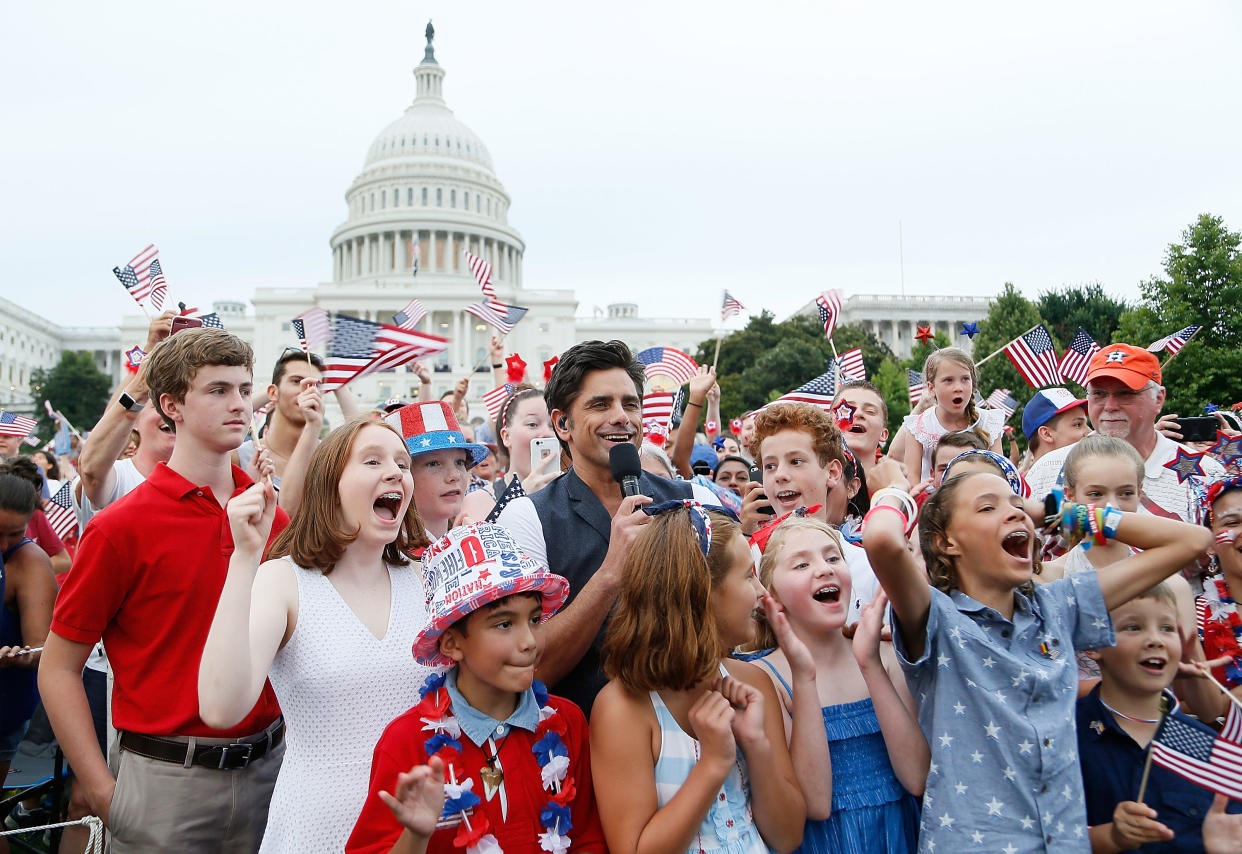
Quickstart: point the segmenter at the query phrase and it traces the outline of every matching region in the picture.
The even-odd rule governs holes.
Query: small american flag
[[[148,245],[125,265],[112,268],[114,274],[141,307],[152,297],[153,286],[152,279],[152,262],[156,262],[154,271],[159,275],[158,251],[154,245]],[[159,283],[163,284],[163,277],[161,273]],[[162,306],[163,297],[159,298]]]
[[[1202,327],[1198,325],[1191,325],[1177,332],[1160,339],[1147,347],[1148,351],[1155,353],[1166,351],[1171,355],[1177,354],[1194,336]]]
[[[843,381],[854,380],[866,380],[866,372],[861,348],[854,348],[840,354],[839,360],[840,374]]]
[[[1080,326],[1063,356],[1058,367],[1061,376],[1080,385],[1085,386],[1090,361],[1093,355],[1101,349],[1096,341]]]
[[[829,370],[817,377],[780,397],[770,405],[781,403],[804,403],[819,407],[825,411],[831,413],[836,387],[835,367],[830,365]]]
[[[156,257],[151,262],[149,267],[150,283],[150,302],[155,311],[161,311],[167,292],[167,284],[162,272],[162,266]]]
[[[1041,324],[1012,341],[1003,350],[1022,376],[1033,388],[1040,388],[1056,385],[1062,381],[1058,369],[1058,359],[1050,334],[1044,325]]]
[[[486,301],[495,301],[496,291],[491,279],[492,265],[480,257],[466,251],[465,256],[469,269],[480,286]]]
[[[518,498],[526,496],[520,478],[514,476],[512,480],[502,493],[500,497],[497,501],[493,509],[489,512],[484,521],[488,523],[494,523],[499,517],[501,513],[510,502]]]
[[[649,380],[657,376],[665,376],[672,379],[679,385],[689,382],[697,374],[699,366],[691,357],[679,350],[669,347],[652,347],[635,354],[635,358],[644,365],[644,373]]]
[[[722,321],[726,320],[730,317],[738,315],[745,307],[726,290],[724,292],[722,306]]]
[[[326,392],[343,386],[360,373],[380,353],[377,337],[381,327],[379,324],[342,314],[336,314],[332,326],[331,339],[323,367],[321,389]]]
[[[815,300],[820,318],[824,325],[825,337],[832,338],[842,305],[841,300],[841,292],[837,290],[830,290],[822,293]]]
[[[493,300],[489,300],[468,305],[463,310],[477,317],[497,330],[502,335],[507,335],[525,315],[529,309],[522,307],[509,305]]]
[[[305,335],[301,336],[306,342],[309,348],[314,349],[320,348],[329,343],[332,337],[332,326],[330,316],[326,310],[321,308],[313,308],[299,314],[294,318],[302,321]]]
[[[71,482],[65,481],[44,507],[46,517],[48,522],[58,537],[62,539],[66,538],[77,527],[77,517],[72,505],[72,501],[70,492]]]
[[[220,329],[222,330],[225,328],[217,312],[213,312],[208,314],[200,315],[199,319],[202,321],[204,327]]]
[[[376,334],[377,355],[356,376],[363,376],[377,372],[391,370],[399,366],[445,351],[448,347],[449,339],[413,330],[403,329],[394,326],[380,324]]]
[[[995,389],[984,402],[990,408],[1004,412],[1006,420],[1013,415],[1019,404],[1017,400],[1011,396],[1009,389]]]
[[[662,424],[667,424],[673,414],[674,396],[672,392],[653,391],[643,396],[642,405],[642,415],[644,421],[656,421]]]
[[[488,421],[494,423],[499,414],[504,403],[516,386],[514,383],[506,383],[486,393],[482,396],[488,416]]]
[[[920,401],[926,389],[926,383],[924,373],[909,369],[907,370],[908,380],[908,397],[911,408],[914,408]]]
[[[21,437],[25,437],[32,433],[37,425],[36,420],[7,411],[0,410],[0,435],[9,435]]]
[[[1229,701],[1229,709],[1226,718],[1220,733],[1220,737],[1235,744],[1242,744],[1242,714],[1237,703]]]
[[[419,299],[412,299],[405,307],[393,315],[394,324],[403,329],[414,329],[421,320],[427,315],[427,311]]]
[[[309,346],[306,337],[305,324],[303,320],[294,318],[291,322],[291,326],[298,340],[303,353],[309,356]]]
[[[1242,799],[1242,747],[1186,722],[1169,713],[1163,719],[1149,745],[1152,761],[1196,785],[1221,793],[1232,799]]]
[[[266,422],[268,414],[274,406],[274,401],[269,401],[253,412],[252,420],[255,432],[261,434]]]

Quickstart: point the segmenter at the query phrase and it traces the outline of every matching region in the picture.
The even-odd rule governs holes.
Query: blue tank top
[[[5,698],[0,704],[0,734],[7,734],[30,719],[38,702],[37,681],[37,671],[32,669],[7,667],[0,669],[0,697]],[[20,622],[16,609],[0,607],[0,646],[19,646],[23,644]],[[5,590],[3,564],[20,549],[34,541],[29,538],[24,538],[0,556],[0,602],[2,602]]]

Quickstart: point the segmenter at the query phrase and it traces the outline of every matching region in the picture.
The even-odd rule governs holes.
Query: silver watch
[[[121,406],[131,412],[138,413],[144,408],[144,404],[137,401],[127,392],[122,392],[118,398],[118,401]]]

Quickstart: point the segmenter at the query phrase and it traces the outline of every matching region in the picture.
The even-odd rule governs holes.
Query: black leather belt
[[[261,733],[227,744],[195,746],[191,762],[194,765],[221,770],[233,770],[242,769],[263,757],[282,742],[285,730],[283,717]],[[120,748],[148,758],[182,765],[186,763],[189,740],[181,738],[166,738],[125,731],[120,734]]]

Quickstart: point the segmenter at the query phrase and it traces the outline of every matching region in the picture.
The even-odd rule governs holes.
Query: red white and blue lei
[[[421,701],[414,710],[430,735],[424,742],[426,757],[439,756],[445,765],[445,800],[440,821],[453,821],[459,816],[461,825],[453,840],[455,846],[466,849],[467,854],[502,854],[502,850],[491,830],[487,818],[480,813],[471,820],[469,812],[482,801],[472,790],[474,781],[466,774],[459,780],[455,764],[461,760],[461,727],[452,711],[452,701],[445,686],[445,674],[434,674],[425,681]],[[532,749],[541,770],[542,787],[551,793],[539,816],[544,831],[538,835],[541,849],[552,854],[565,854],[571,843],[568,833],[572,826],[570,805],[577,794],[574,781],[568,774],[570,762],[566,744],[567,730],[563,718],[549,703],[548,690],[536,679],[532,686],[539,709],[539,720]]]

